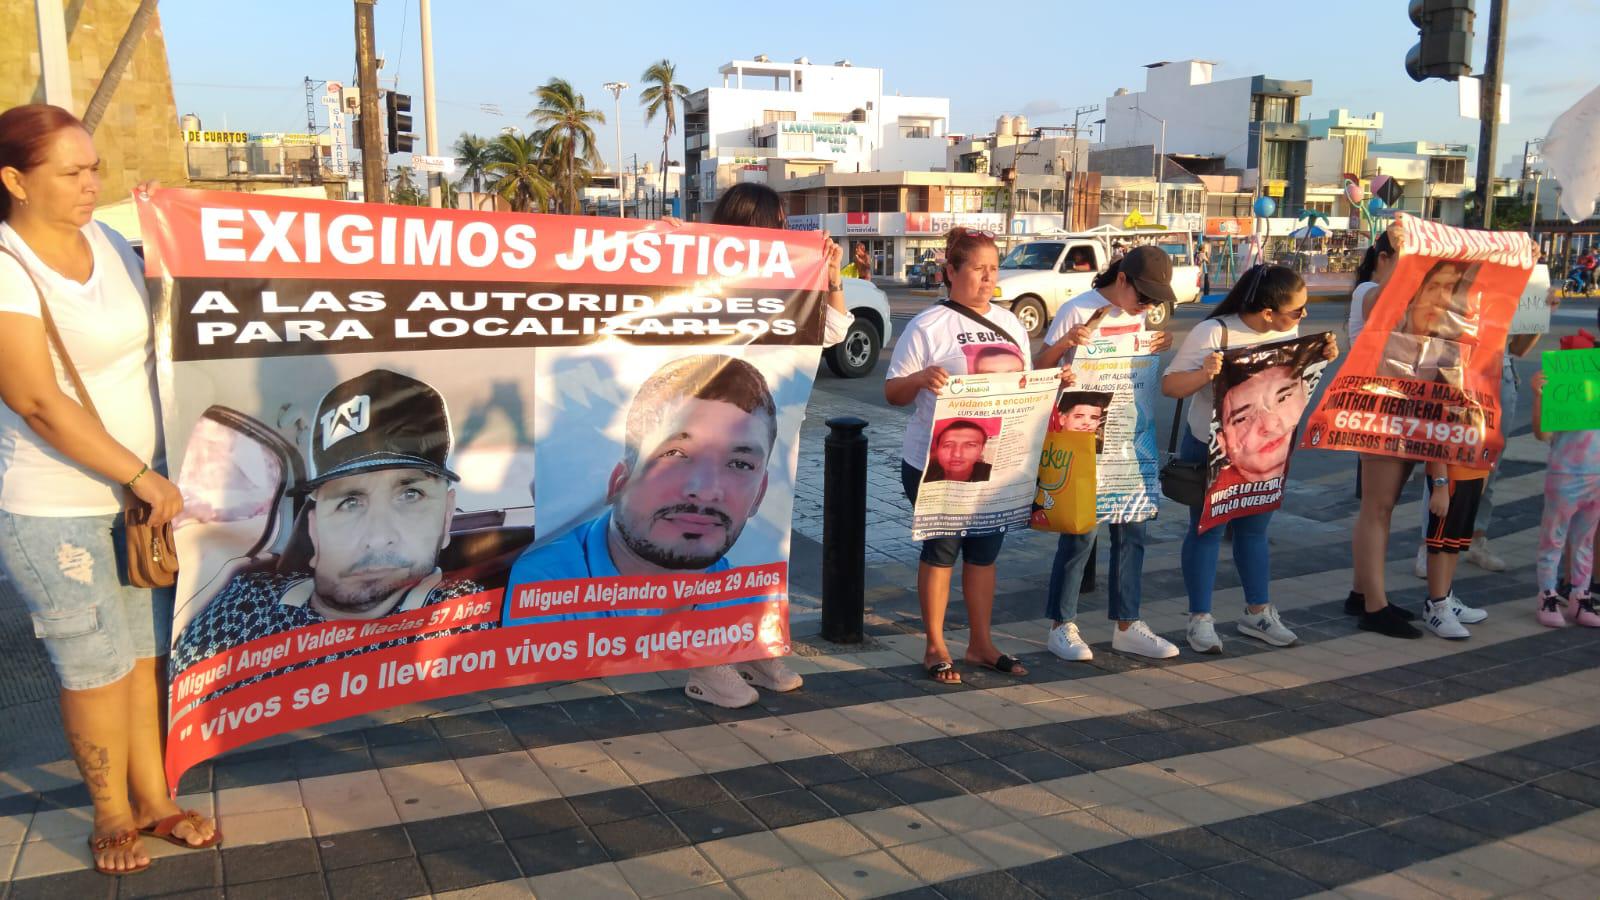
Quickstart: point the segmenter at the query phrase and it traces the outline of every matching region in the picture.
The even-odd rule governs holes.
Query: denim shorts
[[[131,673],[136,659],[164,656],[169,651],[173,593],[170,588],[155,591],[124,586],[120,582],[112,530],[117,516],[59,517],[22,516],[0,511],[0,568],[30,612],[35,635],[43,641],[63,689],[88,690],[110,684]]]
[[[996,562],[1004,540],[1004,532],[980,536],[931,538],[922,542],[920,560],[938,568],[953,568],[959,556],[969,565],[990,566]],[[923,471],[902,460],[902,486],[907,497],[914,506]]]

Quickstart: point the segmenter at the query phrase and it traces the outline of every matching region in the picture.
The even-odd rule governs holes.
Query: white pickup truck
[[[1059,307],[1072,298],[1091,289],[1094,277],[1109,265],[1112,234],[1099,232],[1036,239],[1017,245],[1001,261],[995,302],[1013,312],[1032,337],[1042,337]],[[1192,251],[1189,235],[1182,233],[1151,234],[1147,232],[1139,235],[1147,240],[1153,236],[1156,244],[1173,256],[1173,290],[1178,304],[1197,301],[1200,291],[1200,269],[1192,263]],[[1146,322],[1153,326],[1162,324],[1173,312],[1171,303],[1149,309]]]

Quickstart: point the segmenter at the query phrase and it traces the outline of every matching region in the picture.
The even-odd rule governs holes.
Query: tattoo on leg
[[[75,760],[93,801],[98,803],[111,800],[113,796],[111,790],[111,768],[109,748],[93,743],[77,733],[69,733],[68,737]]]

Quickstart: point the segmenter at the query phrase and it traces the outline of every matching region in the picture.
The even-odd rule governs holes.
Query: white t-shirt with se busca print
[[[941,366],[950,376],[980,373],[987,368],[987,361],[1008,353],[1016,356],[1024,370],[1032,368],[1026,329],[1010,311],[993,305],[982,315],[999,328],[999,332],[941,304],[929,307],[914,317],[904,330],[893,351],[885,378],[891,379],[910,375],[930,366]],[[936,394],[923,388],[916,395],[902,445],[902,459],[919,470],[925,465],[930,444]]]

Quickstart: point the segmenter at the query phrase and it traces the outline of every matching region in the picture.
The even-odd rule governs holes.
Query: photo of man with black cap
[[[442,397],[429,385],[398,373],[377,368],[337,385],[321,399],[311,430],[306,506],[297,529],[310,545],[304,570],[251,572],[234,577],[180,633],[173,647],[172,664],[176,671],[245,642],[330,620],[368,620],[413,610],[485,590],[474,581],[446,579],[436,564],[440,551],[448,544],[458,476],[447,467],[453,439],[449,414]]]

